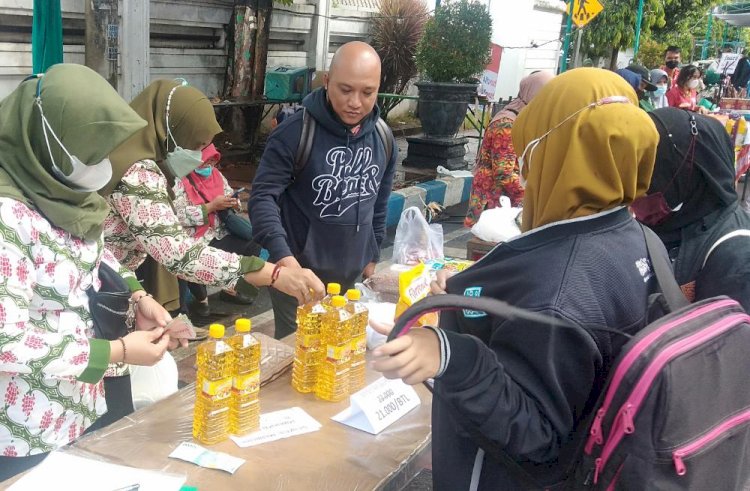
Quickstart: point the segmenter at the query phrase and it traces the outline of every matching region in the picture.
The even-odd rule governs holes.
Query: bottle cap
[[[336,308],[340,308],[346,305],[347,301],[344,297],[339,295],[334,295],[336,296],[333,296],[331,301],[332,305]]]
[[[348,289],[346,293],[346,298],[351,301],[359,301],[361,298],[361,293],[359,290],[355,289]]]
[[[211,338],[220,339],[224,337],[225,331],[225,326],[221,324],[211,324],[209,327],[209,335]]]
[[[341,285],[337,283],[329,283],[327,286],[327,293],[330,295],[340,295],[341,291]]]
[[[244,318],[240,318],[235,321],[235,332],[250,332],[252,328],[252,323],[250,319]]]

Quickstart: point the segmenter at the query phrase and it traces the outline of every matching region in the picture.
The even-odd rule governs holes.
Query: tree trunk
[[[617,61],[619,52],[619,48],[615,47],[613,49],[612,47],[612,52],[610,58],[610,62],[609,66],[610,70],[617,70]]]

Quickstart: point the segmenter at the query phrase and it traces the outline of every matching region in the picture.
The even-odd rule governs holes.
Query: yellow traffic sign
[[[573,21],[579,28],[584,26],[600,13],[604,8],[598,0],[574,0],[573,11]]]

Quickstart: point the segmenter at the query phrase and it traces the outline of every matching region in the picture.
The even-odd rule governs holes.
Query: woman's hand
[[[272,278],[276,265],[267,262],[262,269],[245,274],[244,279],[249,283],[257,287],[270,286],[288,295],[295,297],[301,305],[310,301],[322,298],[325,293],[325,288],[323,284],[311,270],[299,267],[285,267],[279,263],[281,267],[277,272],[278,276],[274,282]],[[290,256],[291,260],[298,265],[295,259]]]
[[[152,330],[158,327],[165,327],[168,323],[172,321],[172,317],[165,308],[152,297],[143,291],[138,291],[131,296],[137,303],[135,307],[135,328],[138,330]],[[170,339],[168,349],[173,350],[180,346],[185,347],[189,344],[187,339]]]
[[[169,336],[164,333],[164,329],[160,327],[155,329],[147,331],[136,331],[129,334],[120,340],[110,341],[111,350],[110,357],[110,362],[124,362],[129,364],[145,366],[153,366],[161,360],[165,352],[170,341]]]
[[[215,198],[209,202],[206,206],[208,213],[211,213],[235,207],[237,200],[231,197],[221,195]]]
[[[440,367],[440,342],[435,332],[430,329],[417,327],[410,329],[408,333],[389,342],[373,351],[374,360],[371,365],[373,369],[383,373],[386,378],[393,379],[399,378],[409,385],[415,385],[436,376]]]

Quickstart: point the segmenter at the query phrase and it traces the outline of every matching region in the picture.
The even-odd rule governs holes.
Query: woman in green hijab
[[[84,66],[62,64],[52,67],[43,77],[26,80],[0,104],[0,392],[6,397],[0,411],[0,482],[42,460],[48,452],[72,442],[106,412],[111,398],[102,379],[110,363],[155,364],[163,355],[170,340],[162,328],[170,318],[164,309],[144,293],[133,274],[121,266],[103,247],[102,224],[110,208],[96,192],[109,181],[112,171],[108,153],[146,125],[101,77]],[[138,330],[114,341],[94,339],[87,289],[99,289],[98,271],[101,260],[120,273],[133,291],[131,300]],[[115,413],[121,408],[109,407]]]
[[[101,192],[109,201],[112,210],[105,223],[105,244],[118,260],[133,270],[140,268],[148,256],[170,273],[191,282],[235,290],[241,294],[252,295],[256,286],[271,286],[296,298],[301,303],[323,295],[323,284],[309,269],[286,268],[266,262],[254,256],[240,256],[208,246],[202,239],[193,237],[181,226],[173,208],[171,191],[176,179],[181,179],[202,164],[201,152],[221,130],[210,102],[199,90],[177,81],[159,80],[152,83],[129,104],[149,124],[112,152],[113,174],[111,181]],[[168,308],[175,309],[179,306],[177,282],[168,278],[157,267],[154,293],[159,301]]]

